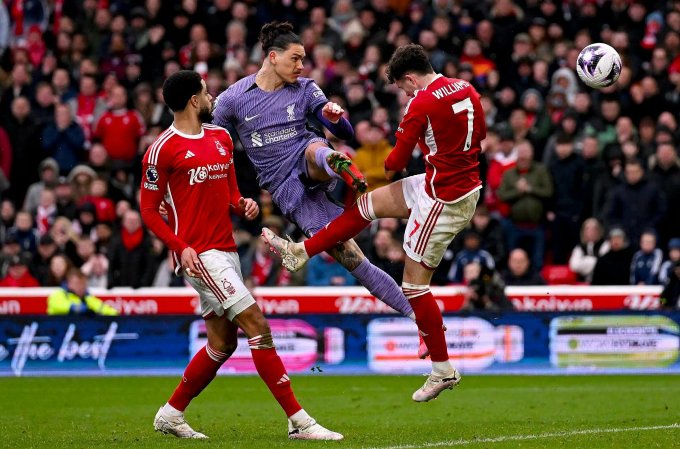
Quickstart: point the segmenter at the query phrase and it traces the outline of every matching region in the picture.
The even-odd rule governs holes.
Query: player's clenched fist
[[[341,106],[336,103],[332,102],[327,102],[324,106],[322,110],[322,114],[324,118],[328,119],[331,123],[337,123],[345,112]]]
[[[259,207],[257,203],[253,199],[249,198],[245,198],[241,197],[239,200],[239,207],[244,214],[244,215],[248,220],[252,220],[258,216],[259,212]]]

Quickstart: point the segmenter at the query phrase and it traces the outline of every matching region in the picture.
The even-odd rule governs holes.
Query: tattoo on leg
[[[329,254],[347,269],[351,271],[357,268],[363,259],[364,256],[357,244],[352,239],[328,251]]]

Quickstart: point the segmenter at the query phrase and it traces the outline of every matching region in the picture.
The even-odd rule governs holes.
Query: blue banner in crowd
[[[645,312],[614,313],[518,313],[444,316],[451,361],[465,373],[523,373],[680,372],[680,313]],[[0,375],[112,375],[179,374],[193,354],[206,343],[205,323],[197,316],[136,316],[87,318],[36,316],[22,316],[0,321]],[[371,315],[307,315],[275,317],[269,320],[278,350],[290,373],[423,373],[429,370],[430,363],[417,358],[418,339],[415,324],[408,319]],[[222,369],[221,373],[246,374],[255,372],[245,336],[239,334],[239,347]]]

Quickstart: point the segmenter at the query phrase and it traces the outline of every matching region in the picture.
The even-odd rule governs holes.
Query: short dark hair
[[[393,54],[388,63],[387,74],[388,82],[393,83],[403,78],[406,73],[411,72],[422,75],[430,74],[434,72],[424,48],[420,45],[414,44],[408,44],[397,49]]]
[[[189,70],[182,70],[173,74],[164,81],[162,90],[165,103],[174,113],[185,109],[187,104],[191,97],[198,94],[202,90],[201,77],[197,72]]]
[[[263,51],[267,53],[273,49],[285,50],[292,44],[302,44],[302,42],[298,35],[293,32],[293,25],[288,22],[282,22],[274,21],[264,25],[261,30],[259,37],[259,41],[261,42]]]

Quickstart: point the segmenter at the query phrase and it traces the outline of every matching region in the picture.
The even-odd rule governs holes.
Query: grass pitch
[[[302,404],[322,424],[345,435],[343,442],[288,441],[285,417],[257,377],[218,377],[187,410],[187,420],[194,428],[211,436],[207,441],[183,440],[153,432],[152,421],[159,406],[164,403],[178,381],[176,377],[86,378],[0,378],[0,447],[5,448],[267,448],[365,448],[398,449],[448,447],[481,448],[669,448],[680,446],[680,376],[563,376],[559,377],[521,376],[464,376],[461,385],[452,391],[445,391],[438,400],[423,404],[412,403],[409,395],[425,380],[416,376],[389,377],[329,376],[295,376],[293,385]]]

